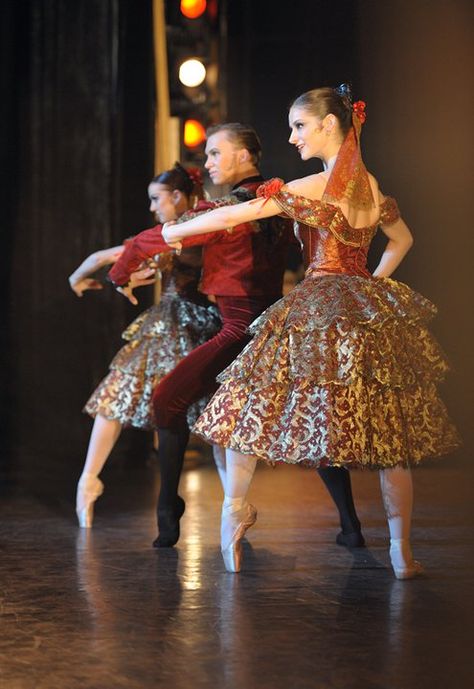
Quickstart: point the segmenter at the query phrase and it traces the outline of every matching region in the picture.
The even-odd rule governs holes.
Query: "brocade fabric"
[[[180,361],[196,347],[202,344],[215,335],[221,327],[218,309],[196,291],[200,270],[194,265],[186,265],[175,257],[170,272],[163,270],[162,293],[160,303],[149,308],[130,324],[121,336],[128,342],[119,351],[111,362],[109,373],[98,386],[86,404],[84,411],[94,417],[99,414],[108,419],[117,419],[122,425],[147,430],[155,428],[151,399],[153,391],[163,377],[173,370]],[[190,427],[194,423],[208,401],[204,398],[189,408],[187,417]]]
[[[460,439],[435,388],[448,371],[448,365],[442,350],[426,326],[437,310],[431,302],[402,283],[389,278],[373,278],[365,266],[368,247],[377,227],[352,228],[337,207],[280,191],[272,196],[285,213],[298,222],[298,234],[310,259],[305,278],[289,294],[266,310],[251,326],[252,340],[238,357],[218,378],[221,386],[195,425],[194,432],[211,442],[275,463],[381,469],[397,465],[416,465],[424,458],[447,454],[459,445]],[[381,208],[380,222],[394,222],[398,216],[395,202],[390,198]]]

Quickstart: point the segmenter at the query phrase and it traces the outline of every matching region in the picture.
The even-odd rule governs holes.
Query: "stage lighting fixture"
[[[188,87],[196,87],[203,83],[206,77],[206,69],[204,65],[200,60],[193,58],[184,61],[179,68],[179,79],[181,83]]]

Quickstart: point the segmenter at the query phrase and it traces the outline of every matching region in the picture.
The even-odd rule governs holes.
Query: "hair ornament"
[[[354,103],[353,102],[352,108],[353,112],[357,117],[361,124],[363,124],[366,120],[366,111],[365,113],[366,104],[364,101],[360,100]]]
[[[336,93],[343,99],[345,99],[348,105],[351,106],[353,98],[352,97],[352,92],[350,84],[344,83],[335,88]]]
[[[203,186],[203,178],[201,170],[197,167],[193,167],[185,168],[181,163],[177,161],[174,165],[174,169],[177,169],[181,173],[187,176],[191,181],[195,185]]]
[[[203,184],[203,177],[202,172],[199,168],[195,167],[189,167],[191,168],[186,168],[186,172],[193,183],[193,184],[202,186]]]

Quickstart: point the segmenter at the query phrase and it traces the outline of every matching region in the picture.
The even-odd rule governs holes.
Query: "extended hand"
[[[121,287],[117,287],[117,292],[118,292],[127,298],[133,305],[137,305],[138,301],[134,295],[133,290],[130,285],[126,285],[128,286]]]
[[[78,297],[82,297],[84,292],[88,290],[99,290],[103,289],[103,284],[99,281],[95,279],[91,278],[85,278],[77,280],[72,280],[69,278],[70,287],[75,293]]]
[[[123,287],[117,287],[117,291],[123,295],[134,305],[138,305],[138,300],[134,295],[133,290],[137,287],[153,284],[155,281],[155,277],[156,269],[152,267],[150,267],[137,271],[131,274],[129,284]]]
[[[175,221],[169,221],[163,225],[162,232],[162,238],[166,241],[168,245],[175,249],[176,254],[178,255],[181,253],[182,245],[182,241],[183,237],[179,230],[179,225],[177,225]]]
[[[133,288],[151,284],[155,281],[156,275],[156,266],[147,266],[136,271],[131,274],[129,283]]]

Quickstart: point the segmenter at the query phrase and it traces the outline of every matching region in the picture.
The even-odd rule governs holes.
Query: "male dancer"
[[[279,218],[247,224],[235,232],[224,231],[188,238],[183,245],[203,245],[201,292],[215,296],[223,323],[221,331],[213,338],[191,352],[160,383],[154,391],[153,400],[159,441],[158,454],[161,477],[161,486],[157,510],[159,534],[153,545],[158,548],[174,546],[179,538],[179,521],[185,510],[184,502],[177,492],[189,435],[186,412],[191,403],[217,390],[216,377],[240,352],[249,340],[246,329],[254,319],[281,296],[287,248],[293,235],[287,221]],[[211,127],[207,133],[205,166],[214,184],[233,185],[229,196],[209,202],[200,202],[193,212],[202,212],[220,205],[252,199],[263,180],[258,168],[261,155],[261,146],[254,129],[238,123],[228,123]],[[343,469],[327,468],[318,470],[338,508],[342,529],[336,540],[339,544],[354,547],[365,545],[353,503],[349,473]],[[129,242],[122,256],[109,273],[110,280],[129,298],[133,295],[126,282],[143,261],[155,254],[172,250],[161,237],[161,225],[141,233]]]

